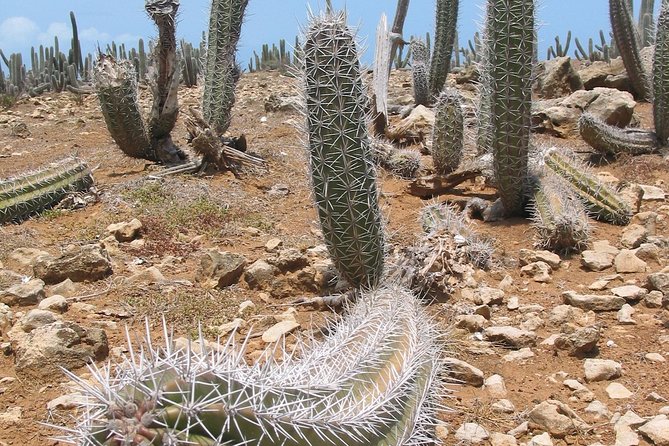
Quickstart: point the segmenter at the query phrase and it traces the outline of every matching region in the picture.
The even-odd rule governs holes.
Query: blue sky
[[[6,53],[22,51],[26,61],[31,45],[52,44],[54,35],[58,35],[61,47],[69,48],[70,37],[69,10],[75,11],[77,19],[83,51],[92,53],[98,41],[102,47],[113,40],[135,46],[139,37],[150,38],[155,34],[152,24],[144,13],[142,0],[122,0],[114,2],[106,0],[0,0],[0,48]],[[307,3],[315,9],[325,0],[250,0],[239,49],[239,61],[245,68],[254,49],[258,51],[263,43],[278,43],[280,38],[285,38],[291,47],[300,26],[306,22]],[[608,16],[608,0],[542,0],[538,9],[540,57],[545,57],[547,47],[553,43],[553,38],[559,34],[563,43],[568,29],[585,44],[590,36],[598,41],[599,29],[605,30],[607,36],[610,28]],[[397,0],[332,0],[336,7],[347,7],[351,24],[359,27],[359,35],[368,47],[364,60],[368,62],[371,58],[374,29],[382,12],[387,14],[391,23]],[[178,35],[195,43],[199,42],[201,33],[207,26],[209,0],[181,0]],[[405,28],[405,35],[423,35],[428,31],[433,32],[435,0],[411,0]],[[465,46],[476,30],[480,21],[482,0],[461,0],[459,23],[460,45]],[[575,48],[572,41],[570,52]],[[660,0],[655,5],[659,9]],[[637,0],[635,6],[641,3]]]

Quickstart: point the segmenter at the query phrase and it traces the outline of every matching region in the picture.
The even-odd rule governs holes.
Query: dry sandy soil
[[[258,334],[271,323],[271,315],[281,313],[298,297],[315,295],[288,282],[282,289],[263,294],[249,289],[242,283],[223,290],[205,290],[195,281],[200,251],[208,247],[243,254],[251,262],[266,256],[265,245],[271,238],[280,238],[285,246],[304,250],[322,243],[309,191],[305,153],[295,126],[301,118],[296,112],[265,112],[264,101],[270,94],[290,95],[290,79],[275,73],[245,74],[240,81],[231,134],[245,133],[250,150],[266,159],[270,170],[245,172],[237,179],[231,173],[171,177],[161,182],[146,178],[163,167],[124,157],[109,137],[95,95],[80,98],[68,93],[21,100],[9,110],[0,112],[0,175],[11,176],[75,153],[92,166],[100,201],[81,209],[51,211],[17,225],[0,226],[0,261],[4,261],[16,247],[35,247],[56,254],[69,244],[95,243],[106,236],[107,225],[137,217],[144,223],[143,246],[122,245],[114,261],[114,274],[105,281],[77,284],[77,300],[94,306],[95,312],[81,305],[65,313],[65,319],[106,329],[111,349],[124,346],[124,327],[141,336],[144,318],[149,315],[152,329],[159,331],[161,313],[180,335],[194,335],[199,322],[206,329],[232,320],[241,301],[251,300]],[[441,415],[449,431],[442,444],[457,444],[453,432],[465,421],[477,422],[492,432],[506,432],[524,421],[529,410],[542,400],[557,399],[569,404],[583,418],[584,401],[570,399],[571,391],[562,384],[564,377],[583,378],[583,360],[541,345],[533,349],[535,355],[521,362],[500,360],[506,349],[474,340],[470,335],[455,331],[452,355],[480,368],[487,377],[496,373],[503,376],[515,411],[510,414],[495,413],[490,406],[496,401],[483,387],[455,386],[447,403],[454,411]],[[643,359],[649,351],[669,356],[667,320],[660,309],[650,309],[638,304],[634,316],[638,325],[619,325],[614,313],[598,313],[595,320],[603,328],[597,357],[619,361],[624,367],[624,376],[618,380],[634,393],[631,398],[612,401],[605,393],[606,382],[589,384],[589,389],[615,413],[631,409],[641,416],[653,416],[666,403],[647,401],[645,396],[654,391],[669,399],[669,367]],[[472,222],[477,230],[495,239],[497,268],[475,275],[479,284],[497,285],[507,274],[514,280],[505,295],[518,296],[521,306],[539,304],[548,310],[561,303],[561,293],[566,290],[587,291],[587,285],[612,271],[593,273],[582,268],[579,254],[564,257],[561,267],[553,273],[551,283],[537,283],[522,275],[516,261],[520,248],[532,249],[532,229],[528,220],[518,218],[495,223]],[[0,415],[18,406],[21,411],[20,420],[9,422],[0,417],[0,445],[62,444],[49,438],[57,431],[39,424],[47,419],[46,403],[68,391],[65,375],[39,379],[17,375],[12,354],[0,356]],[[424,201],[406,193],[408,182],[380,171],[379,176],[391,243],[403,247],[415,242],[422,233],[416,217]],[[596,168],[628,181],[665,187],[669,177],[666,163],[659,154],[624,159]],[[591,422],[591,429],[553,441],[558,445],[614,444],[614,432],[607,422]],[[157,265],[167,279],[167,283],[123,285],[122,278],[151,265]],[[494,190],[470,182],[437,199],[461,202],[472,196],[494,198]],[[593,240],[604,239],[619,247],[622,228],[593,221]],[[330,312],[298,307],[298,319],[304,332],[320,324]],[[459,304],[459,291],[447,302],[429,304],[446,327],[453,311],[440,311]],[[391,95],[410,94],[409,76],[405,73],[394,74]],[[536,136],[538,141],[586,150],[582,141]],[[494,318],[508,317],[513,325],[523,318],[504,305],[494,308]],[[197,104],[201,91],[194,89],[180,92],[184,109]],[[176,143],[187,148],[185,127],[181,118],[174,134]],[[667,210],[659,213],[658,235],[669,236]],[[636,109],[643,126],[650,127],[650,107],[642,104]],[[540,340],[560,331],[547,323],[536,330]],[[646,274],[625,274],[622,281],[643,285]],[[642,210],[657,210],[662,202],[644,202]],[[18,123],[24,123],[30,134],[16,135]],[[255,338],[250,347],[259,350],[264,344]],[[270,194],[279,184],[287,194]],[[649,264],[653,272],[661,270],[665,264]]]

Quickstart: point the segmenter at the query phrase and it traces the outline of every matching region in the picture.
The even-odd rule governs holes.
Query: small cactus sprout
[[[380,166],[398,177],[405,179],[415,178],[421,166],[421,157],[419,153],[413,150],[407,149],[398,149],[390,142],[381,138],[371,138],[370,151],[371,159],[376,165]]]
[[[627,225],[631,219],[632,211],[628,204],[613,190],[591,173],[588,166],[576,159],[575,155],[562,153],[556,150],[549,150],[544,157],[545,166],[569,185],[582,201],[591,216],[597,219],[620,225]]]
[[[362,82],[356,46],[353,35],[346,25],[343,11],[312,18],[307,30],[302,52],[307,142],[310,170],[316,205],[325,241],[335,266],[343,278],[355,287],[374,287],[379,281],[383,268],[384,244],[381,213],[379,209],[375,170],[371,160],[370,140],[366,124],[366,92]]]
[[[429,53],[426,45],[424,41],[420,39],[416,39],[411,42],[412,62],[411,61],[414,96],[414,98],[416,105],[428,105],[431,101],[429,87]]]
[[[66,429],[65,442],[93,446],[188,445],[212,445],[359,446],[376,445],[399,446],[426,442],[441,394],[437,379],[442,363],[438,331],[412,293],[400,288],[388,288],[364,294],[322,341],[300,341],[293,352],[278,351],[285,360],[276,361],[277,346],[272,344],[264,354],[265,363],[248,366],[244,360],[245,343],[236,343],[234,335],[224,343],[207,348],[204,339],[200,338],[199,349],[177,349],[165,330],[166,345],[162,348],[152,345],[147,322],[147,345],[139,349],[130,345],[130,356],[114,368],[89,366],[93,383],[66,372],[81,387],[83,416],[77,427]]]
[[[609,125],[592,114],[586,112],[581,115],[579,122],[579,131],[582,138],[592,147],[601,153],[617,155],[623,153],[635,155],[650,153],[656,150],[658,146],[657,138],[653,132],[639,129],[623,129]]]
[[[53,164],[46,168],[14,178],[0,181],[0,223],[19,222],[34,214],[41,212],[52,207],[60,202],[68,193],[88,190],[93,184],[91,170],[82,160],[72,157]]]
[[[669,142],[669,36],[669,2],[663,1],[657,21],[653,70],[653,111],[655,130],[660,146],[666,146]]]
[[[459,0],[437,0],[436,5],[436,20],[434,44],[434,48],[430,65],[429,81],[430,87],[430,97],[437,97],[443,88],[448,74],[450,70],[451,59],[457,30],[457,23],[459,4]]]
[[[447,89],[439,94],[435,108],[435,122],[433,130],[432,145],[432,154],[435,170],[438,174],[449,174],[457,169],[462,159],[464,150],[464,121],[460,95],[455,89]]]
[[[590,230],[588,217],[584,206],[576,194],[549,170],[535,181],[531,206],[532,221],[535,232],[536,245],[540,248],[560,252],[578,252],[586,248],[589,242]]]

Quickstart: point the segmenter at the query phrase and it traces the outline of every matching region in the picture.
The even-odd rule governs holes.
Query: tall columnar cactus
[[[490,96],[490,143],[494,159],[495,178],[499,194],[507,215],[517,215],[524,212],[526,195],[524,189],[526,181],[531,124],[531,100],[532,62],[534,47],[534,12],[535,6],[533,0],[489,0],[486,36],[488,49],[486,67],[489,71],[489,89],[483,93]]]
[[[211,6],[207,45],[205,69],[205,80],[203,98],[203,115],[210,127],[220,136],[226,132],[231,122],[231,112],[235,99],[235,86],[240,75],[240,69],[237,65],[235,55],[238,41],[240,37],[243,19],[248,0],[212,0]]]
[[[535,232],[536,245],[541,248],[560,252],[581,251],[587,247],[590,235],[590,227],[588,217],[584,206],[576,194],[548,170],[534,183],[533,198],[531,204],[531,212],[533,225]]]
[[[637,27],[640,37],[640,43],[642,48],[654,44],[654,24],[653,22],[654,0],[642,0],[640,7]]]
[[[459,4],[459,0],[437,0],[436,13],[436,20],[434,46],[430,67],[429,79],[431,96],[436,97],[441,91],[445,83],[450,68],[451,60],[457,27],[457,23]]]
[[[18,222],[34,214],[54,206],[63,199],[67,193],[87,190],[94,184],[91,171],[84,161],[77,158],[68,158],[43,169],[11,179],[0,181],[0,223],[13,222]]]
[[[137,81],[132,63],[126,60],[115,61],[112,57],[102,55],[95,67],[94,76],[97,92],[105,122],[112,137],[121,150],[130,157],[147,159],[153,161],[159,161],[157,154],[153,151],[147,129],[139,108],[137,93]]]
[[[265,353],[266,365],[248,366],[244,360],[245,343],[240,346],[231,338],[223,346],[207,351],[201,338],[202,353],[176,349],[167,336],[166,347],[155,348],[147,337],[148,345],[143,349],[129,348],[135,354],[113,370],[92,368],[93,384],[70,374],[82,389],[84,414],[79,424],[67,434],[65,441],[97,446],[198,444],[202,445],[305,446],[399,446],[419,443],[427,438],[440,393],[435,385],[441,365],[437,331],[413,295],[406,290],[395,288],[366,293],[323,340],[297,344],[297,352],[286,352],[270,347]],[[277,352],[285,358],[281,364],[273,360]]]
[[[403,41],[402,36],[404,23],[408,10],[409,4],[409,0],[398,0],[397,3],[396,10],[391,31],[392,37],[392,42],[390,52],[390,59],[388,67],[389,74],[393,66],[392,65],[395,60],[398,49],[401,49],[403,45]]]
[[[657,22],[655,41],[655,47],[653,69],[653,111],[655,130],[659,144],[663,146],[667,146],[669,139],[669,2],[663,0]]]
[[[591,146],[598,151],[607,154],[612,154],[617,155],[623,153],[635,155],[654,152],[658,146],[658,142],[654,133],[650,131],[632,128],[624,129],[609,125],[595,116],[587,112],[582,114],[579,120],[579,131],[582,138]]]
[[[640,53],[640,44],[638,35],[633,20],[633,13],[626,0],[609,0],[609,10],[611,25],[616,45],[619,51],[631,83],[638,97],[647,101],[651,99],[650,85],[647,74],[644,69]]]
[[[544,157],[545,166],[565,181],[580,198],[590,214],[595,218],[619,225],[627,225],[632,217],[632,211],[628,204],[613,190],[597,178],[584,163],[580,162],[572,155],[561,153],[556,150],[551,150]]]
[[[360,72],[357,50],[353,35],[346,25],[344,13],[338,12],[312,18],[302,50],[307,140],[310,170],[317,209],[324,237],[335,266],[343,278],[356,287],[374,287],[379,281],[383,268],[384,243],[374,167],[371,163],[370,142],[366,125],[366,95]]]
[[[427,105],[431,102],[430,98],[429,81],[429,52],[424,41],[420,39],[414,39],[411,43],[412,60],[411,64],[414,95],[414,100],[417,105]]]
[[[432,149],[431,151],[435,169],[438,174],[447,174],[455,171],[458,167],[462,159],[464,150],[464,121],[460,95],[456,90],[450,89],[441,92],[437,100],[435,108],[436,109],[432,140]]]

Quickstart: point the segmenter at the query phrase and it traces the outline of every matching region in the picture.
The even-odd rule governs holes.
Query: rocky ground
[[[250,336],[248,360],[256,360],[261,350],[285,335],[289,345],[297,335],[317,332],[332,311],[300,302],[335,291],[338,286],[319,231],[309,192],[304,151],[296,127],[302,120],[290,105],[291,79],[276,73],[255,73],[242,76],[231,134],[246,133],[249,150],[267,160],[269,170],[248,170],[236,179],[231,173],[155,178],[161,167],[123,157],[106,131],[96,97],[65,94],[23,99],[11,109],[0,111],[0,171],[8,177],[75,153],[93,167],[98,200],[75,209],[56,208],[21,224],[0,226],[0,445],[56,445],[58,432],[42,422],[67,423],[74,414],[71,384],[60,366],[87,378],[86,361],[113,361],[126,353],[126,330],[131,338],[142,338],[146,319],[153,338],[161,339],[163,318],[183,343],[200,329],[210,341],[237,328],[239,336]],[[453,385],[437,433],[442,444],[541,445],[669,445],[669,216],[667,163],[660,154],[621,158],[595,168],[602,179],[621,184],[638,211],[629,227],[619,227],[593,221],[593,244],[582,253],[561,256],[534,248],[531,224],[522,217],[487,223],[472,220],[472,229],[494,240],[493,266],[486,271],[464,264],[442,279],[452,294],[429,302],[429,308],[448,332],[450,375],[461,382]],[[596,75],[581,71],[582,85],[544,75],[534,115],[535,143],[589,150],[576,135],[575,120],[584,109],[623,125],[653,126],[650,105],[635,103],[630,94],[606,87],[626,88],[622,69],[604,65]],[[427,202],[406,192],[410,181],[379,171],[389,242],[398,251],[422,242],[418,211]],[[495,199],[495,192],[480,177],[434,199],[462,205],[471,198]],[[408,72],[395,72],[389,94],[398,111],[409,112],[411,86]],[[410,148],[418,151],[431,119],[429,110],[416,110],[403,125],[418,139]],[[471,71],[452,76],[465,96],[472,97]],[[180,92],[184,109],[197,104],[201,91],[194,89]],[[185,128],[181,119],[174,139],[187,148]],[[431,160],[423,155],[423,174],[430,172]],[[71,203],[85,203],[87,197],[79,197]]]

